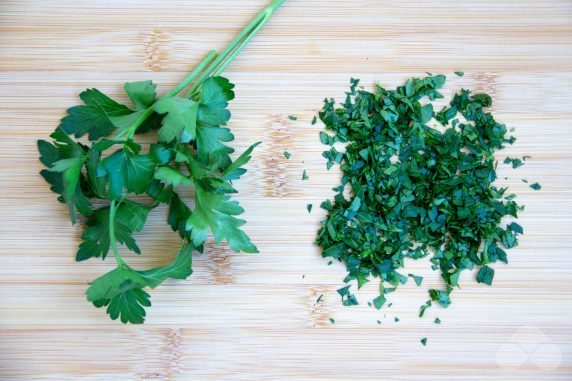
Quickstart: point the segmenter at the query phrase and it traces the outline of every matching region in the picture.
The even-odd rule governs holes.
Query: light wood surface
[[[187,281],[170,281],[152,292],[153,307],[144,326],[122,326],[88,304],[84,296],[87,283],[113,266],[113,260],[73,263],[82,226],[70,226],[65,206],[57,203],[40,176],[35,141],[47,137],[83,88],[96,87],[121,99],[122,82],[152,78],[163,93],[183,77],[211,48],[221,49],[267,1],[193,0],[62,1],[2,0],[0,10],[0,380],[502,380],[572,380],[572,101],[572,2],[507,0],[473,1],[289,0],[225,73],[237,85],[231,124],[239,151],[261,139],[247,175],[237,183],[248,222],[246,229],[261,251],[259,255],[235,255],[226,247],[208,246],[206,254],[195,258],[193,276]],[[427,299],[426,289],[441,283],[426,261],[407,264],[407,271],[426,276],[422,288],[410,283],[389,296],[393,306],[378,312],[365,303],[374,295],[377,281],[358,294],[359,307],[343,307],[336,292],[346,274],[341,264],[328,265],[312,242],[323,215],[318,205],[338,182],[338,171],[326,172],[318,131],[310,122],[325,96],[342,99],[351,75],[369,87],[376,81],[391,87],[426,71],[448,75],[447,94],[465,87],[493,94],[496,118],[516,129],[517,143],[498,157],[531,155],[525,166],[515,171],[499,165],[500,183],[509,185],[526,208],[519,221],[526,231],[519,246],[509,252],[509,266],[498,266],[493,287],[476,284],[474,274],[466,273],[449,309],[435,307],[419,320],[418,307]],[[129,259],[136,267],[167,263],[179,241],[165,224],[165,209],[154,211],[139,241],[144,255]],[[534,193],[521,179],[542,183],[542,190]],[[311,180],[301,182],[302,169],[307,170]],[[294,154],[288,162],[282,155],[284,149]],[[452,75],[458,69],[467,73],[462,79]],[[308,203],[315,204],[311,215],[305,210]],[[321,293],[325,302],[314,304]],[[427,336],[426,348],[418,341]],[[432,323],[437,315],[443,324]]]

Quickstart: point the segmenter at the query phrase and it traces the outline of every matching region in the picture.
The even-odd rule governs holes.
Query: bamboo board
[[[125,1],[2,0],[0,7],[0,380],[11,380],[454,380],[572,380],[572,173],[572,100],[572,3],[568,1],[473,1],[289,0],[225,73],[236,85],[237,98],[231,105],[237,152],[261,139],[247,175],[237,183],[248,222],[246,229],[262,252],[257,256],[232,254],[227,247],[208,246],[205,254],[194,259],[194,275],[187,281],[170,281],[152,292],[153,307],[144,326],[122,326],[88,304],[84,297],[86,283],[113,267],[112,261],[75,264],[73,258],[82,228],[70,226],[65,207],[57,203],[40,176],[35,141],[48,136],[82,89],[93,86],[121,99],[121,82],[152,78],[163,92],[176,83],[212,48],[222,48],[266,1],[129,0]],[[342,99],[351,75],[368,87],[377,81],[391,87],[425,71],[448,74],[447,95],[463,86],[492,93],[496,118],[516,128],[517,143],[500,155],[533,157],[515,172],[500,165],[500,183],[509,185],[527,207],[519,221],[526,230],[519,247],[509,251],[510,266],[498,266],[493,287],[479,285],[466,273],[449,309],[431,308],[422,320],[416,316],[429,287],[441,284],[426,262],[408,263],[407,271],[426,276],[422,287],[406,285],[390,296],[394,306],[378,312],[365,303],[376,291],[375,281],[358,294],[360,306],[344,308],[335,292],[346,273],[340,264],[328,265],[312,242],[323,214],[317,206],[331,194],[340,174],[326,171],[317,127],[309,124],[325,96]],[[139,240],[143,255],[129,260],[135,267],[165,264],[179,243],[165,224],[165,210],[155,210]],[[541,182],[542,191],[534,193],[521,179]],[[311,180],[301,182],[302,170],[307,170]],[[461,79],[451,74],[459,69],[467,73]],[[294,155],[287,162],[282,154],[286,149]],[[308,203],[315,204],[311,215],[305,210]],[[428,337],[427,347],[420,346],[421,337]],[[314,304],[321,293],[325,303]],[[442,325],[432,323],[438,315]]]

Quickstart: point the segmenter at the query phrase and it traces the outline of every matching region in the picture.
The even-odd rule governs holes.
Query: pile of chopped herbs
[[[516,246],[518,236],[523,233],[522,227],[514,221],[507,225],[500,220],[507,216],[515,217],[523,208],[514,201],[515,195],[494,185],[497,163],[494,153],[517,139],[507,136],[507,126],[497,122],[487,110],[493,102],[488,94],[472,94],[468,89],[458,92],[447,107],[435,113],[431,101],[443,97],[439,90],[447,80],[443,74],[424,78],[414,78],[392,91],[378,85],[374,93],[357,88],[359,80],[352,79],[345,102],[337,107],[333,99],[327,99],[319,116],[329,133],[320,132],[321,141],[332,147],[322,155],[328,160],[327,169],[338,163],[343,174],[334,199],[324,201],[320,206],[327,211],[327,218],[321,223],[316,242],[322,249],[322,255],[342,261],[346,264],[348,272],[345,282],[356,280],[359,288],[373,277],[381,278],[380,295],[372,301],[379,310],[386,301],[385,295],[408,281],[408,276],[401,273],[406,258],[417,259],[430,256],[433,270],[439,269],[445,284],[443,289],[429,289],[430,297],[420,314],[435,301],[446,307],[450,304],[450,292],[458,285],[459,275],[464,270],[478,269],[476,281],[491,285],[495,271],[488,265],[499,261],[507,263],[506,250]],[[338,290],[345,305],[358,304],[347,286]],[[338,151],[333,145],[338,142],[345,143],[345,152]]]

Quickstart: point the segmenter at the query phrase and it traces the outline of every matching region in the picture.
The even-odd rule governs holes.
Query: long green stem
[[[211,50],[209,53],[193,71],[181,82],[168,93],[166,95],[167,97],[171,97],[176,95],[182,91],[186,87],[193,82],[193,81],[207,66],[209,64],[217,57],[217,53],[215,50]]]
[[[118,250],[115,235],[115,216],[117,209],[117,204],[115,200],[112,200],[110,204],[109,217],[109,235],[111,247],[118,265],[118,266],[122,266],[126,264],[121,257]]]
[[[198,88],[207,77],[214,75],[220,75],[224,70],[240,52],[261,28],[263,27],[273,14],[282,4],[286,0],[275,0],[265,8],[265,9],[255,16],[227,47],[214,62],[212,62],[195,83],[186,95],[191,96]]]

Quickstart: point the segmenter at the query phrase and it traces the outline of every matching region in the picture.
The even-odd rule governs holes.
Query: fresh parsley
[[[217,244],[225,240],[234,252],[258,253],[257,248],[241,228],[246,222],[238,217],[244,210],[231,197],[236,191],[232,184],[246,172],[245,168],[257,143],[233,160],[230,155],[235,151],[227,145],[235,138],[226,125],[230,118],[228,103],[235,98],[234,85],[220,74],[236,55],[285,0],[275,0],[254,18],[221,55],[213,51],[177,86],[161,97],[157,96],[156,85],[150,81],[128,82],[123,87],[131,104],[123,104],[95,89],[87,89],[79,95],[84,104],[71,107],[51,137],[51,141],[39,140],[40,161],[47,168],[40,172],[62,203],[67,204],[72,223],[76,224],[78,213],[85,221],[86,227],[75,258],[79,261],[95,258],[105,259],[111,251],[117,263],[116,268],[91,282],[85,296],[96,308],[104,307],[111,319],[119,319],[124,323],[143,323],[146,315],[145,308],[151,306],[149,291],[168,279],[185,279],[192,274],[192,250],[202,251],[210,232]],[[142,231],[150,212],[162,203],[168,206],[168,223],[181,237],[181,247],[170,264],[146,270],[137,270],[128,265],[119,251],[118,245],[123,245],[131,252],[141,254],[133,234]],[[188,187],[194,188],[194,209],[183,201],[178,189]],[[138,142],[138,134],[150,131],[156,135],[156,142],[150,145]],[[87,137],[88,144],[72,139]]]

